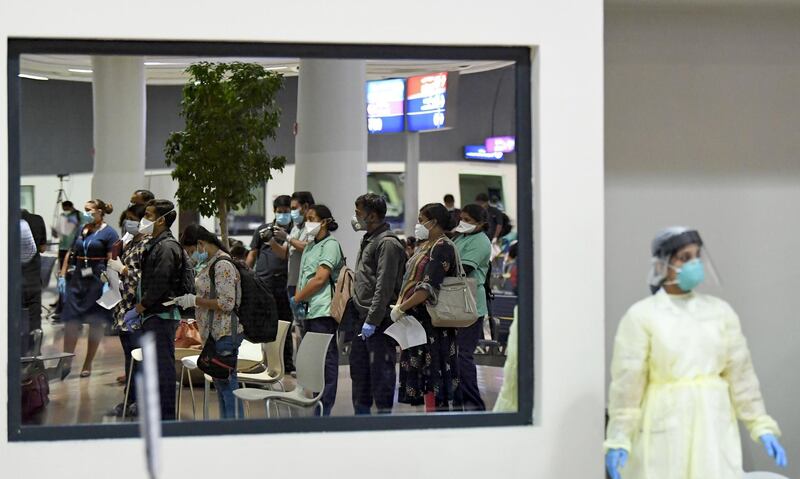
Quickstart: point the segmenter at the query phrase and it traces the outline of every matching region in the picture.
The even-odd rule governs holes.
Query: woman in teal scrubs
[[[460,224],[452,231],[459,234],[454,241],[459,253],[463,267],[469,277],[475,279],[477,286],[476,300],[479,318],[472,326],[458,330],[457,337],[459,369],[461,381],[455,395],[454,404],[468,411],[482,411],[486,409],[478,388],[477,371],[474,358],[474,352],[483,332],[483,320],[488,314],[485,284],[491,261],[491,243],[484,231],[487,225],[487,214],[485,209],[476,204],[469,204],[462,208]]]
[[[305,310],[303,331],[320,333],[333,334],[335,339],[330,342],[325,362],[325,386],[322,397],[323,415],[330,415],[336,396],[338,376],[338,350],[335,337],[338,324],[331,314],[331,301],[335,282],[339,271],[344,264],[344,260],[340,244],[330,233],[338,229],[338,225],[335,221],[330,210],[324,205],[318,204],[309,207],[305,217],[305,233],[311,240],[305,247],[301,260],[297,291],[292,301],[293,310],[301,307]]]

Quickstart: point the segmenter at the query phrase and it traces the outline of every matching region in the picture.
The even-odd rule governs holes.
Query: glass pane
[[[23,426],[135,422],[139,403],[133,381],[141,372],[140,336],[150,334],[163,339],[156,355],[161,411],[165,421],[235,420],[237,397],[246,405],[237,419],[319,415],[341,417],[386,413],[396,416],[516,411],[517,400],[503,367],[515,346],[509,337],[517,303],[517,218],[526,208],[517,204],[515,63],[498,60],[385,59],[327,60],[275,57],[94,57],[83,55],[23,55],[20,111],[21,193],[33,241],[43,251],[23,260],[24,295],[23,333]],[[116,69],[141,68],[147,80],[145,97],[137,97],[135,85],[120,81],[104,94],[91,83],[108,83]],[[143,143],[130,146],[138,133],[94,121],[98,116],[129,120],[144,119]],[[349,88],[360,100],[350,104],[320,86],[327,82]],[[348,302],[339,285],[345,265],[353,271],[352,296]],[[49,404],[37,405],[33,399],[40,379],[49,383]],[[50,61],[48,82],[31,78]],[[226,377],[209,381],[203,372]],[[227,251],[242,261],[229,263]],[[266,409],[267,396],[278,402]]]

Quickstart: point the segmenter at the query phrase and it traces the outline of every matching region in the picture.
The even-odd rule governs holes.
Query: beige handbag
[[[458,270],[458,277],[446,277],[441,284],[436,305],[425,304],[431,318],[432,326],[442,328],[467,328],[476,322],[479,316],[476,301],[477,284],[474,278],[469,278],[465,273],[458,250],[454,243],[446,238],[446,241],[454,248]],[[430,253],[432,258],[433,247]]]

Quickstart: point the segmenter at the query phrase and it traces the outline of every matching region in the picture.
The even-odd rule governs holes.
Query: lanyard
[[[89,267],[88,261],[89,255],[88,251],[92,244],[93,240],[94,239],[90,239],[93,234],[94,233],[90,233],[89,238],[84,238],[82,242],[84,251],[84,264],[85,268]],[[88,244],[87,242],[88,239]]]

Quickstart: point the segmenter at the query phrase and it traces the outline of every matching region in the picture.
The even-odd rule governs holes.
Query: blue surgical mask
[[[295,224],[302,224],[303,222],[303,218],[302,213],[300,209],[294,209],[292,210],[291,211],[291,217]]]
[[[672,268],[677,272],[677,279],[675,283],[678,285],[681,290],[688,293],[693,290],[703,282],[705,278],[704,266],[702,261],[699,257],[683,264],[679,269]]]
[[[90,223],[94,222],[94,218],[92,214],[90,212],[84,211],[82,213],[82,217],[83,221]]]
[[[139,233],[139,222],[131,220],[125,220],[124,223],[124,231],[131,234],[131,235],[135,235]]]
[[[197,250],[195,250],[195,251],[192,255],[192,257],[195,261],[198,266],[202,265],[203,264],[208,261],[208,256],[209,258],[208,252],[201,252]]]
[[[276,223],[279,225],[284,226],[289,224],[292,220],[292,214],[288,213],[276,213],[275,218]]]

